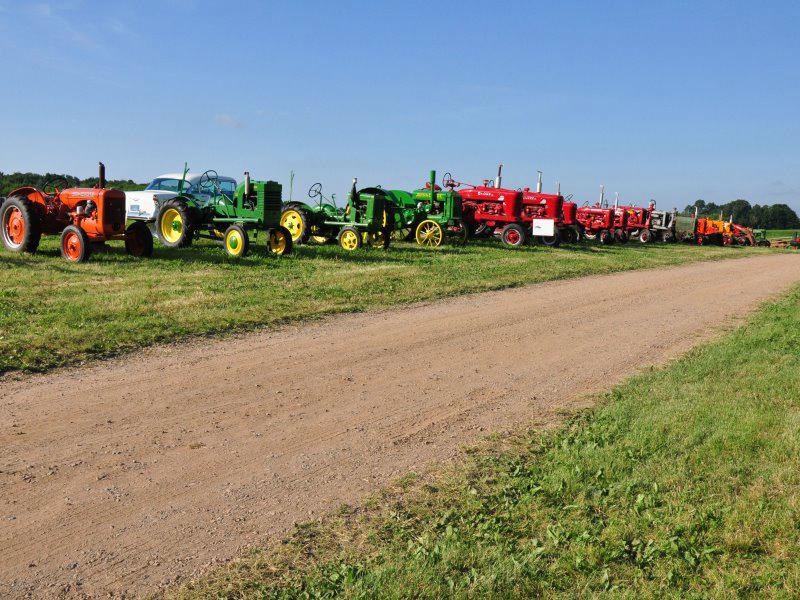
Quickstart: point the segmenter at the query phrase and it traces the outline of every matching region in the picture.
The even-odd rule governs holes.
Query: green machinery
[[[753,229],[752,232],[754,241],[756,246],[765,247],[770,247],[771,243],[768,238],[766,229]]]
[[[292,249],[292,238],[289,231],[280,225],[282,185],[273,181],[252,181],[249,173],[245,172],[245,181],[238,186],[232,199],[222,191],[215,171],[207,171],[201,177],[198,185],[205,198],[184,191],[181,185],[177,197],[167,200],[160,206],[156,220],[156,231],[161,243],[168,247],[176,248],[190,245],[194,239],[203,238],[221,241],[227,254],[233,257],[244,257],[249,251],[251,237],[256,238],[259,232],[265,232],[268,251],[276,256],[290,253]],[[188,169],[184,169],[184,181]]]
[[[366,244],[375,247],[389,248],[390,243],[392,224],[389,214],[390,208],[385,190],[378,188],[357,189],[357,179],[354,179],[352,189],[346,207],[338,208],[333,197],[327,198],[322,192],[322,186],[319,182],[310,187],[308,195],[311,200],[318,199],[315,205],[297,201],[288,203],[281,214],[280,223],[290,234],[294,243],[303,244],[310,240],[323,244],[335,238],[344,250],[354,251]]]
[[[468,229],[463,217],[462,197],[452,189],[443,192],[436,184],[436,171],[431,171],[429,181],[424,188],[410,192],[395,190],[388,192],[391,203],[394,222],[394,236],[403,239],[415,239],[419,245],[436,247],[441,245],[445,238],[455,244],[462,245],[467,242],[469,235]]]

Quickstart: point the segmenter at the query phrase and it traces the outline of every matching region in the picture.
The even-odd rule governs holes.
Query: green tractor
[[[327,198],[322,192],[322,186],[319,182],[311,186],[308,193],[310,200],[318,199],[315,205],[297,201],[288,203],[284,208],[280,220],[281,225],[289,232],[294,243],[302,244],[312,240],[318,243],[327,243],[335,238],[345,251],[354,251],[365,245],[376,247],[388,248],[390,244],[392,225],[386,191],[379,188],[371,188],[357,189],[357,179],[354,179],[347,205],[344,209],[337,206],[333,197]]]
[[[768,238],[766,229],[753,229],[752,232],[754,241],[756,246],[763,247],[770,247],[771,243]]]
[[[446,238],[453,244],[465,245],[469,237],[468,227],[463,217],[462,197],[452,189],[444,192],[436,183],[436,171],[430,171],[430,180],[424,188],[410,192],[399,190],[392,190],[387,193],[390,198],[394,220],[394,236],[400,239],[415,239],[419,245],[434,247],[440,246]]]
[[[204,197],[186,192],[181,184],[177,197],[167,200],[159,208],[156,220],[156,232],[161,243],[167,247],[176,248],[189,246],[193,240],[202,238],[221,241],[226,253],[232,257],[243,257],[249,252],[251,237],[255,239],[262,230],[266,235],[266,243],[269,253],[280,256],[292,252],[292,238],[289,231],[280,225],[282,185],[273,181],[252,181],[249,172],[245,172],[245,181],[238,185],[232,197],[222,191],[215,171],[206,171],[199,180],[199,188]],[[188,168],[184,172],[185,179]]]

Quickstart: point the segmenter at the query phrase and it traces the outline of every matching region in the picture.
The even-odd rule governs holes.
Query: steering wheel
[[[322,195],[322,184],[318,182],[312,185],[309,189],[308,193],[308,197],[313,199]]]
[[[199,188],[207,193],[210,193],[219,189],[218,177],[219,177],[217,172],[213,170],[208,170],[202,174],[198,184]]]
[[[443,188],[448,187],[455,187],[455,182],[452,177],[452,175],[450,172],[446,172],[443,176],[442,182],[442,186]]]
[[[71,183],[68,179],[62,176],[58,176],[45,180],[42,186],[42,190],[46,195],[51,196],[59,194],[61,190],[70,187]]]

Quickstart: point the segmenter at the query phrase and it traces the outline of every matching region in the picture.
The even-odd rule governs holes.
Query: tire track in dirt
[[[725,324],[800,279],[800,259],[792,254],[773,255],[592,277],[469,296],[385,312],[340,316],[323,321],[228,339],[155,348],[97,365],[0,383],[0,596],[139,596],[233,556],[250,545],[267,543],[286,533],[293,524],[347,502],[355,502],[395,476],[456,455],[461,446],[485,434],[533,421],[543,426],[559,421],[562,410],[585,404],[584,394],[609,387],[642,367],[662,362],[726,328]]]

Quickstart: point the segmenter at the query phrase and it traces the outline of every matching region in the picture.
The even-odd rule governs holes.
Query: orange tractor
[[[730,246],[734,245],[749,246],[753,246],[757,245],[752,229],[747,228],[729,221],[704,218],[697,219],[697,243],[701,245],[710,245],[714,244]]]
[[[145,222],[135,222],[126,229],[126,209],[124,192],[114,189],[106,189],[105,166],[100,162],[98,187],[92,188],[59,189],[60,185],[70,185],[64,178],[52,179],[44,184],[41,190],[34,187],[25,187],[14,190],[0,206],[0,233],[5,248],[11,251],[34,253],[37,249],[42,235],[61,235],[60,249],[62,257],[71,262],[83,262],[89,258],[92,248],[110,240],[124,240],[126,252],[137,257],[151,256],[153,252],[153,237]]]

